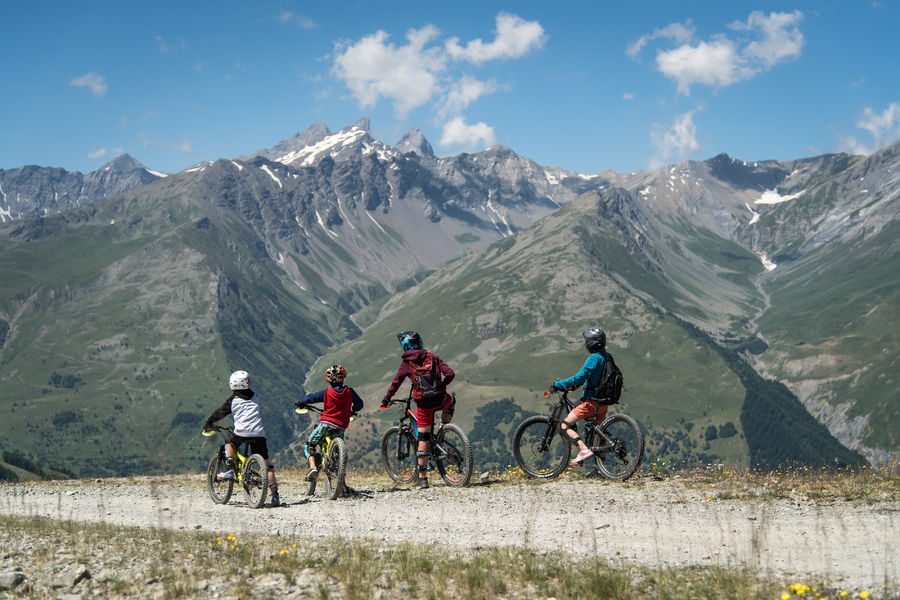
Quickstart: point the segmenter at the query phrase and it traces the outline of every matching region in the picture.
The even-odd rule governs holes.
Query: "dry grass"
[[[802,595],[811,598],[866,597],[870,590],[840,590],[819,585],[760,578],[744,571],[709,567],[652,569],[594,559],[573,562],[571,558],[513,548],[489,548],[458,555],[434,546],[410,544],[381,548],[373,543],[336,539],[313,541],[299,537],[280,537],[146,529],[35,518],[0,516],[0,538],[8,561],[24,565],[28,581],[15,589],[21,597],[54,597],[63,590],[49,587],[55,573],[81,563],[92,575],[74,587],[89,597],[151,597],[157,599],[221,595],[225,597],[386,598],[405,596],[431,599],[556,598],[655,598],[677,600],[699,598],[777,599]],[[871,598],[888,597],[889,591],[872,592]]]

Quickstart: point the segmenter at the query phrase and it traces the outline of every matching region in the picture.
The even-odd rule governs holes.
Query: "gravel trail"
[[[841,585],[874,587],[900,579],[900,503],[892,501],[870,504],[853,502],[813,503],[801,497],[795,500],[716,500],[671,481],[649,482],[636,486],[591,480],[482,484],[461,490],[438,485],[423,491],[377,484],[367,496],[330,501],[302,496],[302,482],[282,482],[281,488],[286,507],[250,510],[237,490],[229,506],[213,505],[200,476],[0,484],[0,513],[139,526],[212,530],[221,533],[251,531],[319,537],[366,538],[389,544],[408,541],[435,542],[461,550],[510,545],[542,551],[563,551],[578,556],[597,556],[661,567],[688,565],[745,566],[763,574],[788,575]]]

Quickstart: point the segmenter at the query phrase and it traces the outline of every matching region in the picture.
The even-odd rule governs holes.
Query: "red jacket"
[[[428,351],[424,349],[413,349],[404,352],[401,357],[402,361],[393,380],[390,385],[382,403],[385,403],[392,398],[402,384],[405,378],[411,378],[413,374],[413,370],[410,364],[423,365]],[[445,387],[455,378],[455,372],[436,355],[432,353],[433,361],[435,361],[440,372],[442,385]]]

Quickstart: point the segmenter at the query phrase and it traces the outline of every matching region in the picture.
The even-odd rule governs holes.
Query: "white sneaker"
[[[571,462],[572,465],[576,465],[581,463],[585,460],[594,456],[593,452],[590,448],[586,448],[583,450],[579,451],[578,455]]]
[[[230,480],[234,479],[234,471],[230,469],[227,471],[219,474],[218,477],[219,480]]]

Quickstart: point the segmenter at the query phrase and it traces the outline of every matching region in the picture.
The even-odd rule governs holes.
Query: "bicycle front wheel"
[[[571,452],[571,447],[549,417],[540,415],[527,418],[518,426],[514,434],[513,443],[513,454],[518,465],[527,476],[538,478],[554,478],[564,471],[568,464]]]
[[[262,507],[266,499],[268,488],[267,466],[265,460],[258,454],[251,454],[244,465],[241,484],[246,494],[248,505],[252,508],[258,508]]]
[[[416,459],[417,443],[413,436],[407,431],[401,431],[400,426],[395,425],[388,429],[383,437],[381,445],[381,455],[383,466],[392,480],[398,483],[410,483],[416,475]]]
[[[469,484],[473,470],[472,450],[468,437],[460,427],[454,424],[446,424],[441,427],[432,444],[432,453],[438,470],[442,478],[449,486],[465,486]]]
[[[347,456],[345,448],[344,440],[340,438],[336,438],[332,440],[328,453],[323,462],[326,479],[326,496],[333,500],[339,498],[344,493],[347,462]]]
[[[221,478],[222,473],[228,470],[227,462],[220,452],[210,458],[208,466],[207,479],[208,492],[214,503],[221,504],[226,504],[229,500],[232,494],[234,481],[233,478],[225,479]]]
[[[607,418],[599,427],[603,435],[597,434],[594,439],[594,443],[606,443],[603,436],[611,441],[612,447],[606,451],[600,452],[595,451],[597,469],[605,477],[611,480],[624,481],[631,477],[639,467],[643,458],[645,444],[643,434],[637,422],[629,416],[624,414],[616,414]]]

